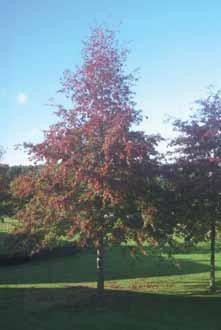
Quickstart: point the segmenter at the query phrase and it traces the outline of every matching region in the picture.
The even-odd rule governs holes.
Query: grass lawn
[[[10,232],[18,226],[18,222],[14,219],[12,218],[6,217],[2,219],[0,219],[0,255],[6,255],[9,253],[7,245],[7,239],[9,238],[10,234]]]
[[[127,247],[115,247],[107,250],[105,261],[106,282],[105,283],[106,291],[103,304],[99,305],[96,300],[96,280],[95,257],[92,251],[83,252],[72,256],[37,259],[22,265],[0,267],[0,329],[9,330],[67,330],[71,329],[82,330],[131,330],[221,330],[221,258],[220,247],[217,256],[217,275],[218,289],[216,294],[210,295],[207,291],[209,272],[209,257],[207,245],[203,244],[200,248],[185,254],[176,254],[173,259],[157,255],[152,250],[148,256],[139,256],[135,259],[130,256]]]

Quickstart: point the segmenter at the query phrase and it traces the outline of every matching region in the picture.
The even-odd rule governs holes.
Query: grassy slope
[[[108,250],[105,257],[106,280],[106,291],[104,303],[99,306],[96,301],[95,289],[96,283],[95,256],[90,252],[86,252],[73,256],[36,260],[23,265],[0,268],[0,329],[9,330],[13,329],[24,330],[55,330],[68,329],[84,330],[89,329],[96,330],[125,330],[142,330],[146,329],[151,330],[221,330],[221,252],[217,253],[217,269],[218,291],[214,296],[209,295],[206,289],[208,284],[209,270],[208,264],[209,258],[207,246],[204,245],[188,254],[177,254],[173,259],[169,259],[165,256],[161,257],[155,255],[151,252],[148,256],[140,256],[135,259],[129,255],[127,247],[116,247]]]

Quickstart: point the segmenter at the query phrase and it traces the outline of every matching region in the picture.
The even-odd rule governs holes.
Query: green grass
[[[13,218],[9,218],[5,217],[6,218],[0,219],[0,232],[3,233],[9,233],[14,229],[18,222],[14,219]]]
[[[16,220],[12,218],[7,217],[3,218],[3,222],[1,218],[0,220],[0,255],[6,255],[11,251],[8,251],[8,246],[7,241],[10,236],[10,234],[15,228],[18,224],[17,220]]]
[[[18,228],[19,228],[19,223],[16,219],[8,217],[4,217],[3,220],[1,217],[0,222],[0,256],[5,255],[9,255],[11,251],[10,250],[11,248],[9,243],[11,239],[11,235],[13,231],[14,230]]]
[[[207,290],[209,274],[209,260],[208,247],[205,243],[190,253],[175,255],[173,259],[168,258],[164,255],[159,256],[156,252],[150,250],[150,254],[146,256],[139,255],[138,258],[131,258],[127,247],[116,247],[107,250],[105,258],[105,297],[102,305],[98,304],[96,298],[96,280],[95,257],[91,250],[71,256],[51,258],[46,258],[21,265],[0,268],[0,329],[9,330],[13,329],[24,330],[64,330],[68,329],[84,330],[88,329],[97,330],[147,330],[221,330],[221,252],[217,252],[217,278],[218,288],[217,293],[213,295],[209,294]]]

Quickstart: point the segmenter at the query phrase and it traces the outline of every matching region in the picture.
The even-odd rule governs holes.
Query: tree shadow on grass
[[[23,289],[0,289],[0,321],[1,329],[8,330],[17,329],[28,330],[30,329],[37,330],[41,329],[46,330],[68,330],[72,329],[81,330],[93,329],[100,330],[111,330],[115,329],[140,330],[188,330],[220,330],[220,298],[210,297],[189,297],[166,295],[153,294],[113,290],[105,290],[105,295],[101,304],[96,296],[96,290],[92,288],[79,286],[79,287],[44,289],[29,288]]]
[[[37,260],[21,265],[0,268],[0,284],[26,284],[49,283],[69,283],[92,282],[97,280],[95,263],[96,259],[94,254],[90,251],[85,251],[71,256],[67,256],[52,258],[45,258]],[[190,260],[176,259],[170,259],[163,257],[150,255],[146,256],[141,255],[137,258],[132,258],[127,247],[118,247],[107,250],[105,257],[105,280],[129,279],[170,275],[179,275],[209,272],[209,265],[194,262]]]
[[[194,281],[196,282],[190,281],[189,281],[185,283],[185,281],[182,281],[182,288],[180,291],[178,290],[175,291],[179,294],[183,294],[188,293],[188,295],[192,295],[193,296],[197,294],[197,295],[210,297],[216,295],[220,297],[220,303],[221,301],[221,281],[219,280],[216,281],[216,289],[215,293],[211,293],[209,289],[209,279],[207,280],[202,280],[202,279],[199,281]]]
[[[0,232],[0,255],[3,255],[8,252],[5,245],[5,242],[10,238],[11,234],[7,232]]]

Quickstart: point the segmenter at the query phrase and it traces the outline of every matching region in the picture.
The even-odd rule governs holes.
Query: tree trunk
[[[100,238],[99,241],[97,249],[97,288],[98,294],[101,298],[103,296],[104,288],[104,266],[103,262],[104,252],[103,242],[103,238]]]
[[[216,290],[215,273],[215,249],[216,231],[216,226],[215,221],[212,221],[211,223],[210,240],[210,245],[211,250],[210,253],[211,253],[210,258],[210,286],[209,288],[211,292],[215,292]]]

